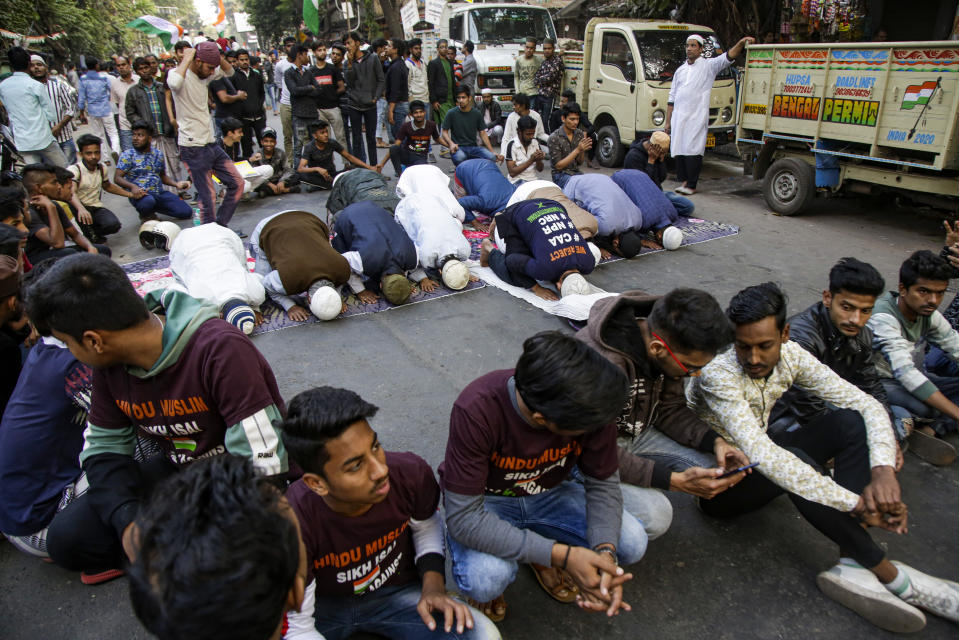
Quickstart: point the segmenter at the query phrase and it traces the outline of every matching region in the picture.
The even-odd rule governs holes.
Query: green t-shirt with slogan
[[[466,112],[459,108],[454,108],[447,113],[442,124],[443,129],[449,131],[452,141],[459,146],[478,146],[477,134],[481,131],[485,131],[486,127],[483,116],[480,111],[474,108]]]

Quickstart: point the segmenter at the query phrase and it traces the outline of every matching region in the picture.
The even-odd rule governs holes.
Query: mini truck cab
[[[440,25],[440,37],[448,40],[459,49],[467,39],[475,44],[474,57],[478,67],[477,84],[479,90],[489,88],[505,113],[512,111],[512,96],[514,92],[514,59],[523,50],[527,37],[534,36],[540,44],[546,38],[556,39],[556,31],[548,10],[544,7],[515,3],[474,3],[461,2],[445,4]]]
[[[699,34],[705,39],[704,57],[726,54],[713,30],[700,25],[646,20],[614,20],[595,18],[587,23],[582,59],[578,61],[576,51],[564,54],[567,69],[565,84],[576,92],[578,102],[595,127],[598,138],[597,158],[603,166],[613,167],[621,165],[627,145],[636,139],[664,127],[671,80],[677,68],[686,62],[685,45],[688,35]],[[736,88],[732,72],[728,68],[717,76],[711,91],[707,148],[733,141],[735,133],[735,110]]]

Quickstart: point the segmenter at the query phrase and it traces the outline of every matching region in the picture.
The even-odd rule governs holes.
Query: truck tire
[[[763,196],[767,205],[778,214],[785,216],[790,216],[799,214],[807,207],[815,195],[815,174],[812,166],[801,160],[793,158],[781,158],[773,163],[766,172],[763,183]]]
[[[596,158],[601,165],[608,168],[615,168],[621,166],[625,153],[625,149],[621,143],[617,127],[613,125],[609,125],[601,128],[597,131],[597,141]]]

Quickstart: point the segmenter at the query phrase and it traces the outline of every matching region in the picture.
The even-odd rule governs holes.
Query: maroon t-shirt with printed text
[[[181,464],[227,452],[224,442],[227,429],[272,404],[283,414],[284,404],[270,366],[250,340],[234,326],[220,319],[210,318],[198,327],[185,345],[176,362],[154,376],[141,378],[129,374],[123,364],[94,371],[92,401],[88,422],[99,427],[124,429],[133,424],[142,435],[156,441],[174,463]]]
[[[616,428],[612,423],[590,433],[574,437],[560,435],[528,423],[518,411],[510,394],[510,382],[515,370],[493,371],[472,382],[457,398],[451,413],[449,438],[444,462],[438,467],[442,488],[463,495],[477,495],[484,494],[517,497],[536,495],[555,487],[565,480],[574,466],[578,465],[582,472],[598,479],[607,479],[618,470]]]
[[[390,489],[385,500],[374,505],[362,516],[350,517],[335,512],[301,480],[293,482],[286,495],[298,518],[310,568],[316,581],[316,596],[335,597],[365,595],[387,586],[399,586],[419,580],[410,523],[411,519],[427,520],[436,513],[439,502],[439,488],[430,466],[420,457],[412,453],[386,452],[386,461],[389,471]]]

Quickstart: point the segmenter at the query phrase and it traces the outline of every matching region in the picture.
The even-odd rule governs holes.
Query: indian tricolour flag
[[[366,576],[358,580],[354,581],[354,594],[359,595],[363,593],[380,573],[380,567],[378,566]]]
[[[303,6],[302,11],[303,17],[303,21],[307,28],[315,34],[319,34],[319,15],[318,6],[319,0],[303,0]]]
[[[903,99],[901,109],[908,110],[912,109],[917,105],[923,105],[928,103],[937,86],[937,81],[927,81],[920,85],[911,85],[906,88]]]
[[[166,49],[170,49],[182,36],[184,29],[178,25],[162,18],[150,15],[144,15],[133,20],[126,25],[129,28],[136,29],[148,34],[157,36],[163,43]]]

